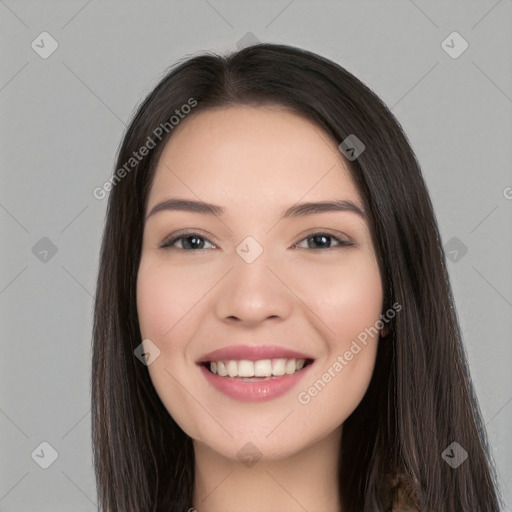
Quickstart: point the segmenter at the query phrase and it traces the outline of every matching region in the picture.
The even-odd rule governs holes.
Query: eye
[[[330,239],[334,239],[338,243],[337,247],[352,247],[356,245],[353,241],[345,240],[331,233],[327,232],[316,232],[310,234],[300,242],[308,241],[307,248],[321,249],[332,249]],[[299,247],[299,243],[293,245],[292,247],[305,248],[303,247]],[[318,244],[321,247],[313,247]]]
[[[174,235],[170,238],[164,241],[160,246],[160,248],[174,248],[184,250],[205,249],[205,241],[213,246],[213,248],[216,248],[215,244],[209,242],[206,238],[199,234],[190,232],[192,233],[183,233],[176,235]],[[177,247],[176,244],[178,241],[182,241],[182,247]]]
[[[316,232],[310,234],[305,238],[291,247],[294,248],[305,248],[321,250],[332,249],[339,247],[351,247],[356,245],[354,242],[343,239],[329,232]],[[175,234],[163,242],[159,247],[163,249],[177,249],[191,252],[189,251],[208,249],[204,244],[210,244],[212,249],[218,247],[200,234],[192,232]],[[307,247],[300,247],[300,242],[308,241]],[[332,243],[330,239],[334,239],[338,245],[331,248]],[[175,245],[181,241],[181,247]]]

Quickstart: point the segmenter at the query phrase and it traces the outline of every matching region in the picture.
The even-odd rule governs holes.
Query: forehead
[[[227,108],[209,109],[192,115],[182,121],[175,130],[166,145],[159,160],[149,199],[150,204],[165,199],[168,194],[189,196],[193,194],[205,200],[210,199],[220,202],[235,201],[246,202],[250,200],[264,206],[276,201],[282,204],[294,203],[304,197],[309,200],[332,198],[359,199],[359,194],[349,172],[349,164],[338,149],[338,143],[325,131],[312,121],[280,106],[233,106]]]

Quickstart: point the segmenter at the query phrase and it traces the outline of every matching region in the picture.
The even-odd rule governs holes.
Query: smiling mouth
[[[220,377],[230,378],[234,378],[249,382],[258,382],[264,380],[272,380],[276,378],[297,373],[313,363],[314,359],[296,359],[275,358],[252,361],[248,360],[229,360],[209,361],[201,363],[208,371]]]

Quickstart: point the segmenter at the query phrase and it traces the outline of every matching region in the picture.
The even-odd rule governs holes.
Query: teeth
[[[272,368],[273,372],[273,375],[277,376],[281,376],[285,374],[286,372],[286,360],[284,359],[277,359],[274,363]]]
[[[234,360],[229,360],[231,361],[227,361],[226,367],[228,372],[229,377],[233,377],[237,376],[238,372],[238,366],[236,361]]]
[[[296,369],[296,363],[295,359],[291,359],[286,361],[286,366],[285,364],[286,372],[287,374],[291,374],[295,373]]]
[[[219,376],[227,376],[228,374],[228,372],[225,365],[223,361],[218,361],[217,364],[217,372]],[[215,373],[215,371],[212,365],[212,363],[210,363],[210,370]]]
[[[272,364],[271,360],[267,359],[268,360],[263,360],[255,361],[254,364],[254,376],[263,377],[268,377],[272,375]]]
[[[251,361],[243,360],[238,362],[238,371],[237,373],[239,377],[251,377],[255,376],[255,367],[253,362]],[[230,362],[234,363],[235,368],[236,368],[236,364],[235,360]]]
[[[278,359],[267,359],[254,361],[244,360],[240,360],[214,361],[209,363],[209,367],[212,372],[222,376],[250,378],[251,377],[260,377],[281,376],[286,374],[290,375],[303,368],[305,364],[305,359],[287,359],[282,358]]]

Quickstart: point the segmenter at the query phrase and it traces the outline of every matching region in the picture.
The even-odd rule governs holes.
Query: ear
[[[390,329],[389,330],[389,325],[386,324],[381,330],[380,334],[381,338],[385,338],[389,335]]]

